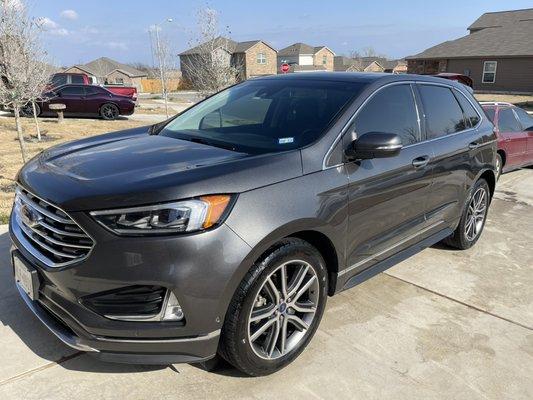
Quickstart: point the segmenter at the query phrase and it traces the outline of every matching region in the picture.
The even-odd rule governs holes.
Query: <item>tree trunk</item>
[[[33,115],[36,129],[37,137],[38,141],[41,141],[41,134],[39,125],[37,117],[36,110],[35,102],[33,100],[32,103]]]
[[[21,124],[20,109],[18,106],[14,106],[14,111],[16,124],[17,134],[21,151],[22,158],[24,163],[26,163],[27,159],[27,153]]]

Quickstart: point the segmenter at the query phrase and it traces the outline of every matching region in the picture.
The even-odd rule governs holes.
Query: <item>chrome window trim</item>
[[[82,257],[74,259],[73,260],[59,263],[53,261],[40,252],[22,233],[23,231],[22,225],[19,221],[19,216],[13,211],[12,221],[15,222],[11,224],[13,232],[22,247],[43,264],[50,268],[60,268],[75,264],[85,260],[90,256],[96,244],[96,240],[68,213],[61,208],[43,199],[21,185],[17,183],[17,191],[23,190],[45,203],[59,210],[69,217],[74,223],[77,226],[92,240],[93,244],[87,253],[87,254]]]
[[[326,165],[327,160],[334,148],[339,142],[358,114],[371,98],[381,90],[394,85],[407,84],[426,85],[439,86],[454,90],[461,94],[472,106],[480,119],[476,126],[457,132],[447,135],[425,140],[402,147],[402,148],[408,148],[419,145],[454,136],[459,134],[463,134],[470,131],[477,130],[484,120],[483,116],[479,111],[471,100],[458,88],[449,84],[438,82],[432,82],[405,80],[407,81],[392,82],[378,88],[368,96],[365,100],[354,112],[354,113],[343,127],[326,153],[323,159],[322,166],[322,170],[337,168],[346,164],[344,162],[329,166]],[[414,92],[415,106],[419,119],[419,129],[422,130],[420,112]],[[423,116],[425,121],[425,113]],[[410,90],[413,90],[412,85]]]

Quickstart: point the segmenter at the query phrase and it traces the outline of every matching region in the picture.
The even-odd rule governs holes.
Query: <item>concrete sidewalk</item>
[[[151,367],[101,363],[87,355],[72,351],[56,340],[25,307],[14,288],[9,261],[9,242],[5,225],[0,231],[0,399],[94,399],[121,398],[138,399],[269,398],[380,399],[533,399],[533,244],[533,169],[528,169],[502,175],[483,236],[474,248],[463,252],[436,245],[365,283],[330,299],[320,329],[308,348],[297,361],[277,374],[261,378],[247,378],[230,368],[207,372],[194,366]]]

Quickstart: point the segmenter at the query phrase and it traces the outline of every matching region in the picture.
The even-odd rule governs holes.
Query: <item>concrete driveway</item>
[[[533,168],[504,175],[501,179],[483,236],[475,248],[462,252],[436,246],[425,251],[367,282],[330,299],[322,324],[310,346],[295,363],[275,375],[261,378],[247,378],[226,366],[212,373],[190,365],[178,365],[167,367],[149,367],[102,363],[66,347],[53,337],[26,308],[14,289],[9,263],[9,243],[6,226],[0,228],[0,399],[93,399],[110,398],[147,399],[258,398],[301,399],[317,398],[384,399],[533,399]]]

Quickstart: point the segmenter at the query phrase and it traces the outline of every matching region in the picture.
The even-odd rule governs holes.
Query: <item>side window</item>
[[[480,122],[480,117],[472,105],[463,94],[458,91],[455,91],[456,98],[457,98],[463,111],[464,117],[466,120],[467,127],[470,128],[474,127]]]
[[[426,125],[427,139],[437,138],[465,130],[466,126],[462,110],[452,92],[449,88],[440,86],[428,85],[420,85],[419,87],[425,115]]]
[[[100,92],[101,91],[97,88],[92,86],[85,86],[84,89],[85,89],[85,93],[87,96],[99,94]]]
[[[524,130],[529,130],[527,129],[533,128],[533,117],[526,112],[526,111],[522,109],[517,107],[518,108],[514,108],[514,112],[515,111],[522,126]]]
[[[76,86],[69,86],[62,89],[61,92],[62,95],[73,96],[80,96],[84,95],[84,92],[82,87]]]
[[[491,107],[485,107],[484,110],[486,115],[493,124],[494,124],[495,114],[495,108]]]
[[[517,120],[511,108],[500,108],[498,115],[498,127],[501,132],[518,132],[522,131],[522,127]]]
[[[410,85],[405,84],[401,85],[395,85],[381,90],[374,95],[364,106],[358,114],[354,123],[354,129],[358,137],[366,133],[373,132],[393,133],[398,134],[401,138],[404,146],[415,143],[420,141],[420,132],[414,98]]]

